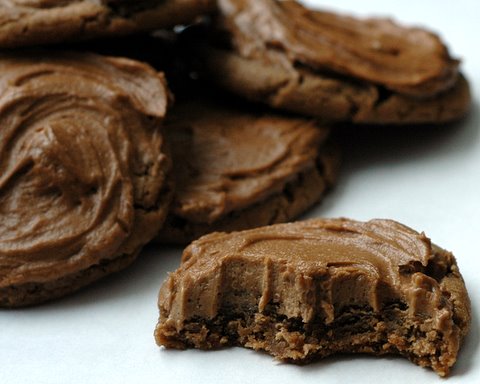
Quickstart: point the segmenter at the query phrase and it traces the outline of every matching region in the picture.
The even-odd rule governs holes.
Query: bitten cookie
[[[329,130],[310,120],[269,114],[259,111],[252,111],[252,107],[223,102],[219,100],[205,100],[180,103],[174,107],[167,121],[165,131],[171,150],[176,181],[176,192],[167,220],[157,240],[170,243],[185,243],[213,231],[230,231],[287,221],[299,215],[321,199],[327,190],[335,181],[339,163],[339,155],[336,148],[327,142]]]
[[[463,117],[469,109],[471,99],[468,83],[458,71],[458,61],[451,58],[447,49],[438,36],[423,29],[403,27],[387,19],[358,19],[333,13],[308,9],[294,1],[258,0],[219,0],[219,13],[214,24],[213,43],[202,49],[206,76],[225,89],[250,99],[268,104],[274,107],[321,118],[327,121],[382,124],[445,123]]]
[[[193,21],[196,16],[211,12],[215,9],[215,0],[209,0],[64,0],[60,1],[44,0],[4,0],[0,6],[0,48],[8,48],[74,41],[98,37],[123,35],[169,27]]]
[[[172,193],[167,177],[171,163],[163,152],[164,144],[160,127],[166,112],[169,96],[163,76],[144,64],[127,59],[103,57],[92,54],[25,52],[0,57],[0,306],[20,306],[33,304],[62,296],[126,266],[134,260],[143,245],[154,237],[164,221]]]
[[[426,236],[391,220],[375,220],[364,222],[342,219],[315,219],[309,221],[277,225],[228,234],[215,232],[194,242],[184,251],[180,268],[169,276],[161,289],[159,298],[160,318],[155,333],[157,343],[168,348],[193,348],[210,349],[233,344],[267,352],[279,359],[300,363],[338,353],[399,354],[424,367],[430,367],[441,376],[447,375],[457,359],[458,350],[470,327],[470,303],[464,283],[452,254],[432,244]]]

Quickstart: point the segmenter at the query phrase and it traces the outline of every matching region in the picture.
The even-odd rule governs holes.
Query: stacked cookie
[[[256,111],[253,106],[223,101],[218,98],[201,99],[179,102],[170,113],[166,129],[166,137],[171,146],[176,192],[166,222],[157,239],[161,242],[184,244],[209,232],[238,230],[287,221],[298,216],[321,199],[335,181],[339,162],[338,150],[329,140],[329,129],[318,125],[312,120]]]
[[[146,243],[187,243],[213,231],[236,231],[290,221],[318,202],[336,181],[340,150],[330,137],[336,123],[371,124],[436,124],[459,120],[469,110],[470,96],[468,84],[439,37],[423,29],[403,27],[384,19],[363,20],[306,8],[294,0],[164,0],[160,1],[90,0],[8,0],[0,8],[0,306],[11,307],[35,304],[65,295],[132,263]],[[269,227],[232,235],[210,235],[194,243],[184,257],[182,268],[162,288],[157,342],[167,346],[208,348],[231,343],[267,350],[280,358],[298,360],[347,350],[352,339],[323,339],[316,329],[336,330],[335,318],[347,303],[332,290],[321,317],[315,315],[322,298],[306,289],[298,294],[299,308],[291,307],[280,283],[285,267],[292,279],[336,280],[334,284],[351,284],[350,278],[362,280],[363,295],[349,297],[349,305],[365,305],[365,312],[355,312],[373,331],[360,337],[355,352],[401,353],[444,376],[453,364],[469,323],[468,298],[453,256],[431,244],[410,229],[391,222],[361,224],[342,220]],[[179,288],[199,277],[219,282],[211,291],[226,298],[248,280],[257,288],[244,302],[198,299],[196,310],[190,310],[183,295],[175,296]],[[441,288],[451,295],[434,297],[445,314],[440,321],[430,307],[415,310],[418,300],[426,301]],[[223,293],[226,274],[225,247],[235,252],[233,282]],[[406,336],[407,332],[427,332],[421,348]],[[282,256],[287,250],[294,253],[291,265],[282,258],[264,258],[270,251]],[[349,237],[355,232],[373,247],[356,247]],[[366,271],[370,268],[388,271],[388,282]],[[299,317],[307,325],[302,335],[291,331]],[[200,262],[210,268],[198,268],[198,277],[182,272]],[[329,270],[337,264],[354,264],[356,269]],[[282,329],[286,343],[280,344],[273,329]],[[267,238],[274,243],[273,248],[257,246]],[[424,289],[416,302],[409,290]],[[393,247],[386,261],[377,255]],[[316,251],[323,255],[318,263],[311,260]],[[136,35],[156,31],[157,38]],[[378,335],[375,346],[364,341]],[[169,90],[166,82],[184,85]],[[190,290],[199,297],[209,290]],[[260,270],[263,279],[249,279]],[[350,255],[361,248],[362,258]],[[407,329],[398,326],[402,320],[409,324]],[[252,271],[240,266],[256,264]],[[189,28],[170,28],[191,23]]]
[[[216,21],[216,30],[203,55],[209,77],[222,87],[249,99],[263,102],[273,107],[329,121],[380,124],[442,123],[459,119],[468,111],[470,98],[468,85],[458,70],[459,62],[450,56],[447,49],[437,35],[423,29],[403,27],[387,19],[373,19],[361,20],[328,12],[308,9],[295,1],[218,0],[220,13]]]

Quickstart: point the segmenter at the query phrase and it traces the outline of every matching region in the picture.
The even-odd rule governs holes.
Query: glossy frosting
[[[135,253],[146,242],[150,240],[158,229],[165,214],[167,202],[163,193],[168,162],[162,152],[163,141],[159,129],[167,108],[168,96],[163,76],[144,64],[125,59],[109,58],[86,54],[29,52],[0,56],[0,216],[0,288],[32,282],[48,282],[122,255]]]
[[[208,235],[194,242],[185,250],[180,268],[170,276],[160,292],[161,323],[166,323],[181,329],[183,322],[193,318],[213,319],[226,307],[232,314],[241,311],[264,311],[268,304],[276,304],[278,313],[294,318],[299,317],[305,322],[321,319],[328,324],[346,307],[350,306],[371,308],[375,311],[381,311],[384,305],[401,302],[406,303],[411,316],[431,316],[436,328],[444,332],[452,332],[453,307],[443,295],[440,288],[441,280],[448,272],[454,262],[453,255],[432,245],[426,236],[398,223],[388,220],[373,220],[365,223],[344,219],[315,219],[302,222],[277,225],[228,234],[218,233]]]
[[[282,62],[286,65],[302,65],[314,70],[338,73],[374,83],[403,94],[425,97],[432,96],[453,86],[457,78],[458,62],[450,57],[448,51],[437,35],[420,28],[408,28],[397,24],[387,19],[367,19],[363,20],[328,12],[311,10],[294,1],[258,0],[219,0],[220,15],[219,24],[231,33],[233,45],[242,56],[252,58],[273,55],[276,61]]]
[[[211,223],[235,210],[240,210],[281,191],[287,183],[300,173],[313,167],[318,156],[319,147],[328,135],[328,129],[319,127],[311,120],[270,115],[246,111],[242,108],[225,105],[219,100],[215,106],[213,101],[196,101],[177,105],[169,116],[166,133],[171,145],[176,181],[176,195],[172,209],[174,214],[191,222],[204,223]]]

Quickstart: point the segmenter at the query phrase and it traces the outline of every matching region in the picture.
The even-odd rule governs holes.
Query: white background
[[[478,323],[480,259],[478,242],[480,238],[480,160],[479,106],[476,100],[480,90],[480,4],[475,0],[444,1],[426,0],[383,1],[367,0],[360,1],[336,0],[334,9],[351,12],[360,15],[387,15],[408,24],[424,25],[440,33],[456,56],[463,60],[463,69],[471,82],[474,99],[472,114],[465,120],[450,127],[432,128],[425,127],[354,129],[347,138],[343,170],[337,187],[310,216],[344,216],[362,220],[373,218],[393,218],[427,234],[436,243],[454,252],[457,258],[471,296],[474,317],[471,331],[451,377],[444,382],[431,371],[416,366],[401,358],[391,357],[379,358],[360,356],[334,357],[303,367],[275,362],[270,356],[244,349],[235,348],[212,352],[188,351],[167,351],[156,346],[152,335],[157,319],[156,299],[158,290],[167,273],[178,266],[181,248],[151,248],[129,269],[71,297],[35,308],[14,311],[0,310],[0,383],[144,383],[324,383],[442,383],[480,383],[480,360]],[[309,1],[318,5],[328,2]]]

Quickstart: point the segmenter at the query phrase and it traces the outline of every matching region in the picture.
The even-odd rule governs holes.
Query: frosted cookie
[[[196,16],[211,12],[216,8],[213,0],[71,0],[4,0],[0,6],[0,48],[8,48],[65,42],[108,36],[119,36],[169,27],[193,21]]]
[[[160,318],[155,333],[157,343],[168,348],[196,348],[207,349],[236,345],[266,351],[278,359],[301,363],[337,353],[399,354],[421,366],[430,367],[441,376],[447,375],[457,359],[458,351],[470,325],[470,304],[467,292],[453,255],[431,243],[425,235],[391,220],[375,220],[364,222],[342,219],[315,219],[309,221],[277,225],[228,234],[216,233],[205,236],[191,244],[184,252],[180,268],[169,276],[161,289],[159,298]]]
[[[163,76],[147,65],[127,59],[103,57],[91,54],[26,52],[13,55],[0,55],[0,238],[0,306],[20,306],[34,304],[65,295],[131,263],[144,245],[154,237],[164,221],[172,195],[167,175],[171,161],[164,155],[164,143],[160,128],[167,109],[169,96]]]
[[[230,231],[287,221],[301,214],[320,200],[335,181],[339,163],[339,156],[335,146],[327,142],[329,129],[318,125],[312,120],[269,114],[248,107],[205,99],[201,101],[180,102],[173,109],[167,120],[165,132],[171,150],[176,182],[176,192],[167,220],[157,240],[172,243],[186,243],[206,233],[219,230]]]
[[[256,0],[219,0],[219,14],[215,21],[214,44],[203,49],[206,76],[223,88],[252,100],[259,101],[274,107],[321,118],[327,121],[382,124],[442,123],[458,120],[469,110],[471,98],[468,83],[458,70],[458,61],[453,59],[438,36],[424,29],[403,27],[388,19],[358,19],[334,13],[309,9],[294,1]]]

